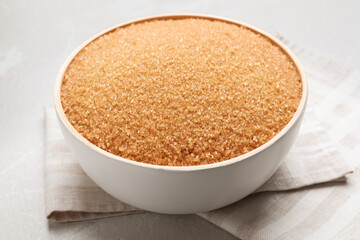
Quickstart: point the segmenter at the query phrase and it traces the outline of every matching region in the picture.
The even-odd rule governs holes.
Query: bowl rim
[[[187,171],[196,171],[208,169],[213,169],[227,166],[247,159],[265,150],[276,142],[289,131],[301,116],[305,108],[308,96],[308,84],[303,70],[298,59],[292,51],[283,43],[268,33],[251,25],[235,20],[223,17],[205,14],[189,13],[176,13],[174,14],[165,14],[148,16],[131,20],[114,25],[94,35],[79,45],[67,58],[62,65],[58,73],[56,78],[54,99],[55,103],[55,107],[58,117],[67,130],[78,140],[91,149],[106,157],[123,163],[145,168],[169,171],[176,171],[180,172]],[[274,44],[278,46],[294,63],[301,78],[302,84],[302,96],[300,102],[296,111],[291,119],[283,129],[271,139],[267,142],[259,147],[247,153],[237,157],[215,163],[201,165],[185,166],[179,166],[157,165],[139,162],[121,157],[108,152],[98,147],[89,141],[78,132],[75,129],[68,120],[64,112],[61,102],[61,88],[63,77],[68,66],[79,52],[90,43],[101,36],[114,30],[120,27],[125,27],[131,24],[154,20],[179,19],[185,19],[187,18],[196,18],[212,20],[216,20],[241,26],[251,30],[269,39]]]

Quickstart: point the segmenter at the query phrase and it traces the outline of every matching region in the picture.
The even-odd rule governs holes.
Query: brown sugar
[[[297,109],[302,95],[302,87],[301,78],[292,60],[277,46],[265,37],[246,28],[223,22],[192,18],[176,20],[154,20],[119,28],[96,39],[79,52],[68,67],[64,76],[61,91],[62,106],[69,121],[78,132],[96,146],[121,157],[141,162],[160,165],[182,166],[208,164],[230,159],[246,153],[264,144],[276,135],[290,120]]]

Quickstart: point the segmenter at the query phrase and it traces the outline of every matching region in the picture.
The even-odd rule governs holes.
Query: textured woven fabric
[[[356,172],[348,176],[348,180],[345,184],[345,175],[351,171],[348,165],[356,166],[360,150],[360,134],[358,130],[360,121],[360,80],[358,72],[344,68],[335,63],[327,61],[301,49],[288,43],[303,63],[308,78],[310,90],[308,108],[298,137],[293,147],[283,163],[275,174],[261,187],[255,193],[240,201],[224,208],[199,215],[242,239],[303,239],[307,237],[311,239],[327,238],[342,239],[351,239],[355,236],[360,236],[360,232],[356,226],[360,224],[360,173]],[[66,145],[57,123],[54,109],[45,109],[46,125],[45,188],[46,194],[46,212],[49,219],[60,222],[77,221],[119,215],[138,213],[143,211],[122,203],[101,190],[82,170]]]

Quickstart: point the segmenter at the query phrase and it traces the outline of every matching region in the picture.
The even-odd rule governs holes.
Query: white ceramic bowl
[[[94,182],[111,195],[124,202],[142,209],[160,213],[183,214],[209,211],[228,205],[245,197],[262,185],[279,167],[284,157],[291,147],[298,133],[307,100],[307,84],[304,73],[298,61],[292,52],[281,42],[263,31],[240,22],[218,17],[196,14],[178,14],[155,16],[126,22],[112,27],[94,36],[79,46],[69,57],[65,62],[58,73],[55,91],[55,103],[59,124],[69,147],[76,156],[82,168]],[[208,19],[214,19],[239,25],[246,27],[268,38],[281,48],[294,61],[302,79],[303,93],[299,107],[290,122],[271,140],[253,151],[235,158],[217,163],[205,165],[180,167],[151,165],[122,158],[107,152],[92,144],[77,132],[66,118],[60,101],[60,91],[64,72],[76,54],[89,43],[100,36],[116,28],[126,26],[132,23],[136,23],[154,19],[175,19],[193,17]]]

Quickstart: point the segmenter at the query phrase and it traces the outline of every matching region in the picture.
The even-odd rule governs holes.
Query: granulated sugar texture
[[[245,28],[219,21],[189,18],[177,20],[155,20],[119,28],[96,39],[82,50],[67,68],[61,90],[61,101],[67,118],[77,131],[92,143],[109,152],[128,159],[151,164],[175,166],[182,166],[208,164],[230,159],[246,153],[264,144],[277,134],[290,120],[297,109],[302,95],[302,85],[300,76],[294,64],[288,56],[268,39]]]

